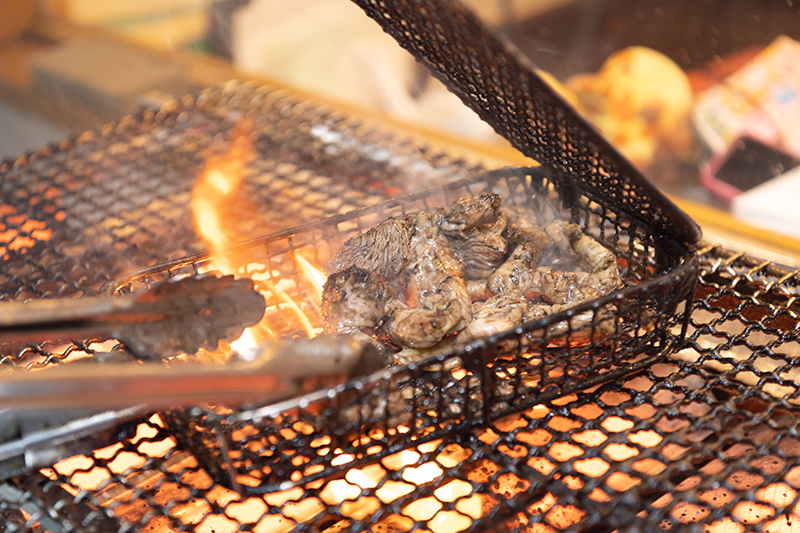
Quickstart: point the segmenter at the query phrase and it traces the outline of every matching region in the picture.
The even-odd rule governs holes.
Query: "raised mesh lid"
[[[569,175],[584,189],[595,191],[630,216],[654,225],[664,233],[688,245],[698,242],[702,236],[698,225],[657,189],[546,83],[535,72],[530,63],[511,43],[488,30],[477,17],[457,0],[353,0],[404,48],[410,52],[467,105],[523,154]]]

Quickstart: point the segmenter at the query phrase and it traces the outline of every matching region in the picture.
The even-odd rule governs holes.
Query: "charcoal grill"
[[[522,151],[546,166],[495,175],[507,189],[517,181],[525,194],[507,196],[521,202],[550,187],[559,196],[555,206],[628,258],[626,275],[633,285],[616,304],[621,320],[613,351],[598,340],[560,350],[585,364],[530,363],[542,378],[535,389],[523,383],[524,364],[508,365],[513,342],[484,344],[329,392],[315,405],[308,397],[264,410],[227,406],[151,415],[88,451],[0,482],[0,523],[6,530],[93,531],[135,530],[262,531],[448,531],[475,530],[522,531],[775,530],[797,528],[798,440],[796,429],[797,273],[713,246],[693,253],[698,229],[645,181],[511,53],[482,31],[473,17],[450,2],[365,2],[358,2]],[[360,227],[355,209],[407,191],[409,183],[453,182],[443,190],[485,185],[476,165],[439,154],[280,91],[240,83],[198,94],[3,165],[4,299],[74,297],[97,293],[129,271],[151,267],[118,287],[123,289],[165,276],[199,272],[207,261],[187,210],[192,181],[211,154],[228,150],[234,125],[243,118],[253,121],[256,151],[232,214],[243,236],[257,239],[231,251],[242,265],[273,258],[298,250],[329,228],[330,220],[260,238],[268,233],[337,212],[353,232]],[[323,432],[300,413],[328,416],[369,385],[396,387],[403,380],[413,392],[402,411],[420,415],[407,436],[371,409]],[[3,348],[3,371],[36,370],[71,358],[124,348],[100,338],[75,343]],[[442,410],[443,395],[427,394],[425,383],[457,389],[462,412]],[[543,322],[493,341],[530,341]],[[637,306],[645,289],[656,296],[667,287],[672,297]],[[243,453],[254,450],[269,461],[267,469]],[[692,306],[680,304],[692,295],[686,279],[697,285]],[[250,433],[255,424],[263,424],[263,442]],[[586,371],[608,372],[595,381]],[[456,354],[462,367],[446,366]],[[283,468],[289,484],[276,483]],[[272,211],[257,211],[269,198]],[[586,304],[595,310],[611,301]],[[353,429],[369,429],[354,440]],[[497,383],[511,383],[508,395]]]

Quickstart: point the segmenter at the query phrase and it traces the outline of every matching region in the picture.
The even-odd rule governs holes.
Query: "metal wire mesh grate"
[[[251,84],[233,82],[224,87],[209,88],[169,104],[161,111],[146,111],[13,161],[0,162],[0,283],[0,299],[21,301],[31,298],[69,298],[101,293],[105,284],[137,269],[202,251],[208,246],[197,234],[191,210],[192,188],[210,160],[231,150],[237,130],[243,130],[252,147],[238,192],[227,200],[226,220],[241,241],[368,205],[442,181],[461,178],[477,170],[480,166],[396,136],[289,93]],[[115,345],[93,340],[87,343],[0,346],[0,369],[40,366],[61,360],[109,350]]]
[[[663,362],[590,390],[571,394],[498,419],[485,427],[423,444],[297,487],[258,496],[243,496],[214,483],[192,455],[181,449],[157,416],[141,426],[137,436],[88,455],[68,459],[43,472],[0,484],[2,516],[8,530],[30,530],[34,522],[51,531],[105,531],[130,529],[160,531],[397,531],[426,530],[435,532],[473,530],[559,532],[685,530],[712,531],[790,531],[799,524],[800,440],[796,428],[798,409],[796,301],[800,272],[788,272],[767,263],[717,248],[704,250],[699,285],[686,348]]]
[[[354,490],[350,485],[328,485],[326,479],[318,479],[310,485],[304,484],[300,488],[300,497],[295,489],[287,499],[283,499],[286,492],[272,498],[274,491],[259,499],[245,499],[214,481],[214,470],[215,458],[204,457],[197,446],[192,446],[192,451],[197,452],[197,456],[188,453],[184,443],[187,432],[175,433],[160,427],[160,418],[156,418],[143,425],[141,431],[155,432],[154,442],[162,443],[160,449],[148,440],[142,444],[121,436],[116,444],[112,444],[109,448],[96,451],[90,456],[77,456],[60,463],[51,469],[47,469],[41,474],[35,473],[2,481],[2,502],[0,506],[9,518],[11,529],[38,525],[52,531],[75,530],[82,531],[94,529],[100,531],[112,530],[116,527],[122,528],[131,527],[138,528],[151,527],[164,530],[177,529],[189,529],[196,526],[218,529],[246,527],[248,523],[259,522],[265,529],[270,530],[265,524],[277,523],[287,525],[290,529],[294,522],[301,523],[321,519],[320,513],[328,515],[330,511],[313,510],[321,505],[325,508],[329,503],[335,509],[342,506],[338,492]],[[555,372],[552,376],[541,372],[541,362],[531,362],[531,376],[543,375],[544,383],[526,383],[523,388],[520,382],[500,394],[496,394],[496,389],[489,386],[488,394],[496,396],[491,402],[485,401],[487,391],[483,389],[470,401],[470,392],[476,390],[476,386],[466,380],[465,385],[457,385],[453,390],[465,398],[461,415],[454,411],[448,415],[443,411],[438,414],[427,414],[420,409],[419,413],[429,417],[434,424],[442,424],[440,433],[429,433],[425,436],[429,442],[421,446],[432,446],[424,457],[429,458],[439,455],[438,448],[442,443],[436,440],[430,441],[438,436],[451,432],[453,425],[461,423],[465,427],[497,417],[509,409],[518,409],[526,402],[532,401],[530,396],[523,394],[524,390],[533,390],[537,384],[550,384],[556,387],[549,392],[553,397],[563,392],[557,388],[562,385],[572,386],[570,383],[585,387],[586,383],[579,383],[586,375],[586,371],[596,371],[619,362],[628,354],[643,348],[640,363],[648,363],[647,354],[656,357],[661,355],[675,344],[672,335],[664,336],[664,327],[659,327],[656,334],[646,332],[642,335],[633,335],[634,342],[628,345],[628,352],[607,351],[610,359],[599,356],[595,359],[585,359],[587,366],[575,365],[574,372],[565,382],[563,371],[559,372],[558,364],[548,361],[544,366]],[[641,226],[637,220],[628,220],[623,216],[618,216],[609,206],[597,203],[591,194],[579,195],[560,174],[538,174],[540,181],[543,176],[549,176],[553,189],[544,188],[547,193],[539,196],[548,197],[554,192],[561,193],[554,196],[557,200],[555,206],[563,209],[558,201],[568,199],[567,207],[571,209],[566,216],[584,223],[593,233],[621,252],[628,265],[627,276],[629,281],[641,281],[671,268],[678,264],[687,252],[687,248],[678,242],[669,247],[667,240],[652,241],[653,232],[645,226]],[[146,255],[162,253],[168,258],[173,250],[168,253],[164,250],[169,248],[167,236],[183,239],[187,234],[197,238],[183,224],[175,223],[174,231],[160,233],[163,242],[154,244],[153,248],[141,248],[137,246],[136,225],[132,223],[133,231],[129,245],[127,241],[114,241],[111,236],[120,236],[111,232],[103,238],[91,242],[95,246],[104,244],[109,247],[110,258],[106,258],[98,251],[93,249],[85,253],[80,247],[70,249],[76,252],[76,261],[86,262],[86,269],[93,267],[97,275],[91,279],[81,278],[71,283],[80,288],[82,283],[91,281],[96,284],[82,289],[87,293],[99,291],[99,284],[93,280],[109,279],[117,264],[93,263],[89,260],[112,262],[115,257],[125,258],[131,263],[139,262],[145,265],[153,262],[152,256]],[[245,86],[235,85],[224,89],[210,90],[203,94],[220,97],[218,101],[214,99],[205,112],[200,112],[200,119],[192,119],[194,111],[176,110],[164,112],[163,119],[170,124],[159,131],[169,133],[172,128],[185,128],[179,124],[199,122],[206,123],[206,114],[221,115],[229,118],[231,113],[238,118],[240,109],[236,107],[232,113],[226,106],[231,105],[230,100],[234,99],[237,107],[248,101],[242,94],[255,99],[254,95],[270,93],[261,89]],[[386,445],[382,450],[381,469],[394,469],[398,472],[391,475],[396,482],[403,486],[387,484],[398,489],[411,485],[415,487],[408,496],[404,493],[398,504],[415,505],[414,500],[424,499],[423,495],[431,496],[429,490],[437,491],[438,485],[426,485],[424,472],[432,468],[426,465],[423,469],[423,477],[418,477],[414,474],[422,464],[415,466],[410,462],[417,452],[406,450],[405,455],[392,454],[392,448]],[[72,198],[72,190],[76,194],[96,199],[102,197],[107,207],[115,206],[115,202],[126,202],[127,196],[123,195],[119,200],[109,201],[111,194],[105,196],[93,191],[94,185],[92,181],[87,182],[84,187],[79,187],[80,179],[71,184],[70,194],[64,194],[65,200],[62,205],[69,206],[76,205],[80,206],[75,213],[64,208],[64,215],[60,215],[66,226],[74,231],[82,230],[91,235],[102,234],[103,226],[99,229],[93,226],[86,227],[84,210],[89,209],[99,212],[98,207]],[[450,178],[458,176],[458,172],[451,172],[464,167],[457,163],[444,164],[448,161],[442,158],[437,158],[423,152],[420,156],[413,155],[407,160],[400,159],[403,163],[407,163],[418,169],[421,165],[425,170],[429,179],[439,177],[447,171]],[[189,225],[185,211],[187,197],[171,193],[176,189],[185,193],[188,188],[186,184],[173,184],[172,180],[162,177],[158,181],[159,185],[151,192],[155,195],[166,194],[170,205],[175,200],[179,209],[183,205],[184,211],[178,210],[184,218],[178,219]],[[399,160],[390,156],[389,161],[398,168],[382,166],[388,160],[382,155],[370,159],[374,145],[369,145],[366,149],[350,137],[346,145],[363,154],[368,164],[379,166],[376,174],[371,174],[377,178],[382,173],[401,172]],[[163,170],[162,164],[171,169],[171,177],[178,182],[194,172],[199,172],[202,166],[200,162],[193,162],[194,166],[188,165],[188,159],[183,159],[181,163],[176,163],[167,156],[155,158],[157,170]],[[120,125],[115,128],[109,128],[107,134],[112,137],[118,133],[121,145],[107,153],[102,151],[95,159],[105,168],[114,169],[114,153],[127,153],[124,148],[131,133]],[[17,183],[23,191],[31,179],[34,184],[43,181],[29,166],[32,162],[21,160],[7,170],[11,179],[23,179]],[[57,227],[54,236],[41,245],[45,250],[52,248],[59,251],[72,239],[79,244],[89,240],[85,235],[70,233],[62,227]],[[615,302],[623,315],[633,317],[634,331],[643,317],[636,313],[644,308],[638,304],[641,300],[641,294],[635,293],[627,303]],[[420,386],[453,385],[452,376],[440,371],[440,379],[432,378],[430,374],[415,370],[419,374],[414,382]],[[258,252],[262,254],[294,252],[308,243],[295,234],[284,240],[283,249],[269,248]],[[45,356],[44,363],[60,358],[59,354],[53,355],[39,347],[24,350],[15,358],[9,358],[6,363],[23,361],[22,356]],[[309,428],[286,421],[290,418],[279,418],[277,423],[285,426],[276,429],[276,437],[286,438],[292,432],[301,433]],[[38,170],[46,173],[47,165],[50,159],[60,160],[66,158],[61,150],[51,150],[31,158],[42,162]],[[297,174],[302,184],[313,180],[314,174],[290,164],[285,171],[288,179]],[[126,193],[136,193],[133,185],[124,180],[142,176],[137,174],[124,173],[124,178],[114,174],[113,179],[121,180],[120,190]],[[492,378],[508,382],[510,367],[495,366]],[[400,513],[397,519],[403,524],[408,524],[409,519],[423,524],[426,520],[415,514]],[[253,506],[258,510],[262,505],[266,505],[265,517],[253,512],[239,513],[239,503],[243,503],[245,507]],[[285,177],[280,172],[269,174],[262,178],[261,184],[266,186],[273,182],[279,182]],[[347,231],[354,231],[373,224],[380,219],[374,218],[363,220],[361,225],[352,222]],[[334,465],[336,469],[324,473],[335,476],[350,475],[343,463]],[[515,185],[523,187],[519,196],[508,194],[507,198],[528,198],[525,188],[534,182],[524,180]],[[492,406],[488,418],[478,404],[468,403],[479,398],[480,394],[484,394],[484,405]],[[283,274],[291,276],[297,273],[275,262],[260,273],[271,273],[273,268],[284,268]],[[76,351],[85,350],[91,354],[91,346],[84,348],[85,344],[78,343],[64,351],[64,356]],[[340,239],[347,234],[338,227],[334,233],[329,233],[325,241],[332,245],[337,242],[330,237],[335,236]],[[364,500],[373,504],[377,501],[395,502],[393,488],[381,499]],[[335,148],[339,149],[342,138],[340,134],[333,135],[326,137],[328,144],[333,143]],[[413,399],[418,408],[423,408],[430,400],[419,394]],[[14,260],[20,256],[24,250],[9,255],[8,267],[12,272],[15,267]],[[290,462],[300,460],[302,465],[301,454],[292,451],[286,454]],[[195,266],[178,260],[178,269],[187,268],[194,273]],[[147,225],[155,222],[151,219],[141,219],[136,223],[145,225],[143,231],[148,232]],[[360,467],[369,468],[369,446],[365,446],[367,462],[361,461]],[[148,132],[152,125],[147,125],[137,138],[150,138]],[[659,302],[666,306],[677,305],[676,301],[663,298]],[[675,316],[673,307],[662,319],[673,320]],[[343,450],[332,450],[336,456],[346,460]],[[343,194],[341,188],[335,188],[331,194],[340,194],[346,198],[347,189]],[[25,261],[35,261],[39,256],[35,254],[29,254]],[[449,502],[457,506],[449,508],[458,514],[458,502]],[[427,160],[437,161],[445,166],[437,167]],[[342,210],[350,210],[351,206],[337,204]],[[478,512],[470,510],[467,516],[480,516]],[[195,100],[188,100],[181,105],[191,106]],[[85,160],[80,159],[74,164],[88,165]],[[603,302],[595,302],[589,305],[595,309]],[[575,351],[568,349],[566,353],[580,357]],[[122,124],[135,124],[135,119],[129,119]],[[286,190],[286,183],[280,183],[280,191]],[[77,216],[78,222],[70,222],[73,214]],[[601,343],[596,344],[592,343],[589,348],[599,348]],[[34,208],[26,208],[31,215],[36,213]],[[344,513],[349,512],[349,504],[344,504]],[[127,215],[128,211],[120,208],[119,214]],[[449,458],[442,458],[443,465],[448,465]],[[184,122],[176,120],[185,112]],[[62,295],[70,294],[69,284]],[[60,267],[63,263],[52,263],[53,268]],[[685,293],[675,293],[673,296],[684,297]],[[342,522],[333,516],[333,524]],[[243,261],[249,261],[248,254],[244,254]],[[419,435],[425,434],[426,428],[422,427]],[[71,465],[79,465],[77,470],[71,470]],[[175,122],[167,121],[170,116],[176,118]],[[19,276],[20,283],[27,280],[23,276]],[[310,490],[311,500],[304,496]],[[304,509],[308,508],[312,510],[300,512],[297,508]],[[328,124],[325,131],[330,131],[333,127]],[[232,122],[224,122],[225,127],[231,126]],[[254,173],[253,181],[257,179],[260,174]],[[42,365],[41,359],[32,366]],[[271,109],[276,104],[271,103],[266,109]],[[670,252],[679,251],[678,255],[670,255]],[[40,294],[46,298],[54,294]],[[382,483],[381,488],[388,483],[390,479]],[[129,126],[139,133],[138,127]],[[222,142],[226,143],[226,137],[222,135]],[[671,283],[662,287],[675,287]],[[368,198],[364,201],[374,201],[374,198]],[[292,334],[291,330],[287,330],[283,333]],[[314,158],[315,162],[326,160]],[[111,223],[111,230],[117,226]],[[81,158],[89,156],[81,153]],[[110,161],[104,160],[107,154]],[[471,501],[470,506],[478,505]],[[72,263],[66,261],[68,268]],[[570,318],[562,319],[568,323]],[[65,146],[64,150],[68,151],[69,146]],[[53,217],[57,223],[59,217]],[[650,294],[662,294],[657,291]],[[65,255],[71,250],[64,250]],[[180,437],[180,444],[175,438]],[[192,137],[184,135],[184,139]],[[263,127],[268,127],[269,121]],[[258,190],[254,185],[252,190]],[[106,250],[100,246],[100,251]],[[416,481],[420,486],[416,488]],[[646,349],[649,345],[652,350]],[[319,483],[318,487],[312,484]],[[312,529],[317,527],[311,524]],[[363,509],[358,513],[364,513]]]

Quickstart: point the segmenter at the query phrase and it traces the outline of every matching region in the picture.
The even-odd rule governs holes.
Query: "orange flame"
[[[223,255],[223,250],[238,240],[236,235],[231,235],[232,230],[226,226],[223,216],[225,209],[232,202],[232,195],[236,193],[242,181],[245,163],[252,157],[253,149],[250,133],[252,129],[252,124],[244,122],[236,126],[231,150],[223,156],[210,158],[205,170],[195,184],[191,204],[196,227],[201,237],[209,244],[214,255],[214,266],[223,274],[236,274],[236,268],[229,258]]]
[[[230,151],[223,156],[210,158],[206,168],[194,186],[191,204],[195,223],[198,233],[210,247],[213,256],[212,265],[223,275],[237,275],[239,271],[232,259],[224,253],[225,249],[238,240],[232,230],[226,226],[223,214],[241,184],[245,162],[252,156],[252,144],[249,133],[252,128],[247,122],[238,125],[234,132],[234,138]],[[231,345],[234,350],[243,353],[257,345],[258,339],[272,336],[272,332],[267,325],[246,329],[241,337]]]
[[[226,154],[209,158],[206,168],[195,184],[193,191],[192,208],[196,228],[211,250],[213,268],[225,275],[243,275],[244,271],[226,251],[231,245],[251,236],[238,235],[228,215],[237,200],[247,161],[253,157],[252,134],[252,124],[244,121],[235,128],[233,141],[230,149]],[[309,337],[313,337],[321,331],[302,307],[309,302],[295,301],[286,291],[288,284],[273,280],[274,272],[269,272],[265,275],[256,273],[251,275],[267,299],[273,301],[275,308],[288,313]],[[315,313],[319,316],[319,303],[326,277],[306,258],[294,253],[295,262],[316,298],[311,304]],[[265,339],[276,337],[274,330],[263,321],[256,326],[247,329],[239,339],[230,345],[233,350],[243,353]],[[256,265],[250,265],[253,271],[263,271]],[[297,287],[289,284],[292,289]]]
[[[291,299],[291,298],[285,291],[278,289],[276,285],[270,281],[264,281],[267,288],[283,305],[294,313],[307,336],[312,339],[316,334],[315,328],[312,324],[310,320],[300,307],[298,303]]]
[[[253,332],[250,330],[253,328],[247,328],[239,338],[231,344],[231,348],[241,354],[246,352],[257,345]]]
[[[299,254],[295,254],[295,260],[307,279],[311,282],[312,287],[317,297],[317,301],[321,300],[324,285],[327,280],[327,278],[322,272],[317,269],[306,259]]]

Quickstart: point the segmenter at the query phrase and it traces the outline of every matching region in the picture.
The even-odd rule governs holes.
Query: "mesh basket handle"
[[[609,199],[615,207],[633,218],[647,223],[687,245],[697,243],[702,235],[698,225],[648,181],[645,177],[582,118],[536,74],[529,61],[510,43],[489,31],[473,13],[456,0],[353,0],[405,49],[409,51],[468,106],[525,155],[572,176],[581,188],[596,192]]]

